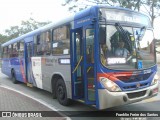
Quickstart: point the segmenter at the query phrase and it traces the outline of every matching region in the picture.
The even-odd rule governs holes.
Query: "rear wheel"
[[[18,82],[16,79],[14,70],[12,70],[11,74],[12,72],[12,82],[15,84],[19,83]]]
[[[69,105],[70,103],[70,99],[67,98],[67,93],[65,84],[63,80],[63,78],[62,80],[61,78],[57,80],[56,87],[56,95],[59,102],[61,104],[65,106]]]

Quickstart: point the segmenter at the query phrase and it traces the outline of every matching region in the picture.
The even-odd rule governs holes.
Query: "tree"
[[[0,44],[6,42],[8,40],[8,36],[1,34],[0,35]]]
[[[141,4],[141,0],[118,0],[115,2],[114,0],[112,0],[110,1],[114,1],[114,3],[117,3],[118,5],[118,6],[131,9],[134,10],[135,10],[139,11],[140,9]]]
[[[5,30],[5,34],[7,35],[8,39],[12,39],[18,37],[20,35],[21,31],[19,27],[20,26],[11,26],[10,28]]]
[[[5,32],[6,36],[4,37],[7,37],[7,39],[5,39],[5,41],[15,38],[29,32],[39,28],[40,27],[44,26],[45,25],[51,23],[49,22],[40,22],[36,21],[32,18],[28,19],[30,20],[22,21],[20,26],[12,26],[8,29],[5,30]],[[0,40],[2,40],[1,37]],[[1,35],[3,36],[5,35],[3,35]]]
[[[68,6],[69,11],[74,12],[76,12],[84,9],[88,7],[89,6],[97,4],[105,4],[109,6],[118,6],[122,7],[127,8],[138,11],[142,11],[143,8],[143,12],[150,16],[152,25],[153,25],[155,18],[158,18],[156,17],[160,16],[160,0],[85,0],[85,3],[84,0],[66,0],[64,4],[62,5],[67,6]]]
[[[36,21],[32,18],[30,18],[30,19],[26,21],[22,21],[21,25],[22,33],[23,34],[27,33],[34,30],[40,28],[38,27],[46,26],[44,25],[48,24],[52,22],[40,22]]]
[[[84,0],[86,1],[82,0],[67,0],[61,5],[66,6],[68,6],[68,10],[72,12],[76,12],[84,9],[88,7],[89,6],[99,4],[104,4],[110,6],[118,6],[126,8],[131,8],[129,9],[138,10],[139,12],[141,2],[140,1],[142,0]]]
[[[0,34],[0,59],[1,57],[1,44],[7,41],[8,40],[8,36],[7,36]],[[1,63],[0,62],[0,64],[1,64]]]
[[[155,19],[156,18],[159,16],[160,16],[160,0],[143,0],[142,3],[142,4],[145,9],[145,11],[143,11],[149,15],[151,19],[152,25],[152,27]]]

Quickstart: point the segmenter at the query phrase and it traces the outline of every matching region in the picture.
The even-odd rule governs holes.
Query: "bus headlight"
[[[155,75],[152,81],[151,85],[155,85],[158,81],[159,77],[158,74],[155,74]]]
[[[114,92],[121,91],[120,87],[115,83],[112,81],[106,78],[102,78],[104,77],[100,78],[101,83],[103,84],[106,89],[112,92]]]

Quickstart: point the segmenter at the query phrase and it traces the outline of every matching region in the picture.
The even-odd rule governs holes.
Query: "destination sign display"
[[[107,21],[114,21],[118,22],[117,21],[121,22],[132,23],[136,23],[141,24],[145,26],[149,26],[150,28],[151,24],[150,21],[148,17],[142,14],[140,14],[136,12],[122,10],[112,9],[101,9],[102,11],[102,16],[106,18]]]

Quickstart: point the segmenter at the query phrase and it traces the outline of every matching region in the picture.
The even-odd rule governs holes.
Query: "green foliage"
[[[8,36],[0,34],[0,43],[3,43],[7,41],[8,40]]]
[[[40,22],[36,21],[32,18],[28,19],[30,20],[22,21],[20,26],[12,26],[8,29],[5,30],[5,35],[1,34],[0,35],[0,43],[3,43],[7,41],[22,35],[29,32],[39,28],[40,27],[44,26],[45,25],[51,23],[49,22]]]

